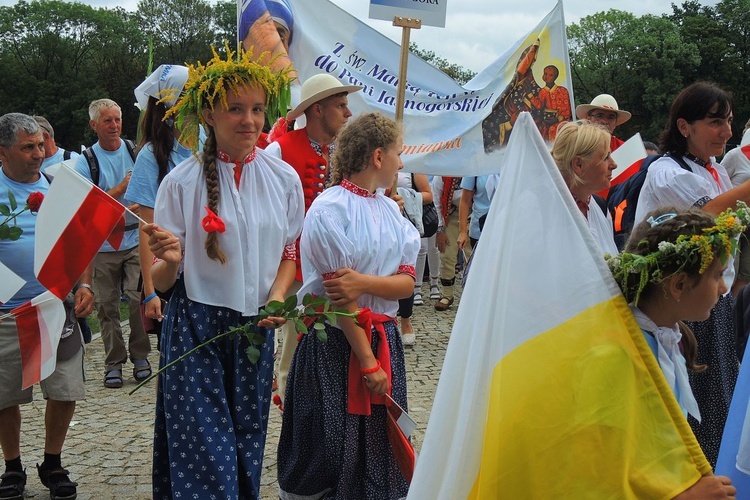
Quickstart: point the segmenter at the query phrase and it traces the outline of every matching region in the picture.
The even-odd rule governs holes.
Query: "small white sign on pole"
[[[413,18],[417,18],[421,20],[423,25],[439,27],[445,27],[446,11],[446,6],[447,0],[370,0],[369,18],[391,21],[397,16]]]

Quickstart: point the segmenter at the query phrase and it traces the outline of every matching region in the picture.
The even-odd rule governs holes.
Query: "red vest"
[[[278,138],[283,160],[288,163],[297,171],[302,183],[305,202],[305,213],[314,200],[325,188],[326,179],[328,167],[327,162],[324,158],[317,154],[311,145],[305,129],[304,128],[289,132]]]
[[[315,198],[325,189],[325,185],[328,167],[327,161],[314,150],[307,135],[305,128],[286,133],[277,139],[282,155],[282,159],[293,167],[300,177],[303,189],[305,208],[306,214]],[[302,278],[299,245],[299,238],[297,242],[297,271],[296,280],[301,282]]]

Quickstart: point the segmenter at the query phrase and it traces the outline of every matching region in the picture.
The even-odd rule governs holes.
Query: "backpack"
[[[71,159],[71,152],[67,150],[64,150],[63,153],[63,160],[66,161]]]
[[[82,153],[86,160],[87,161],[91,177],[93,184],[99,186],[100,172],[99,162],[91,147],[87,148]],[[123,139],[134,164],[136,160],[135,146],[134,142],[128,139]]]
[[[680,167],[692,173],[692,170],[678,154],[669,153],[663,155],[655,154],[648,155],[643,161],[638,171],[624,182],[611,188],[607,198],[607,206],[613,220],[615,244],[621,252],[634,226],[638,199],[644,183],[650,165],[656,160],[663,157],[668,157],[678,163]]]

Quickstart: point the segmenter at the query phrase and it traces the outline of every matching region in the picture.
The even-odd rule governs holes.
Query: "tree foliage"
[[[742,127],[750,114],[750,98],[744,90],[741,82],[750,65],[750,0],[722,0],[715,7],[703,5],[694,0],[672,6],[672,13],[659,16],[644,15],[640,17],[618,10],[597,13],[581,19],[579,23],[568,26],[569,47],[575,93],[579,103],[586,103],[601,92],[614,95],[621,108],[633,112],[633,118],[615,131],[623,139],[639,131],[645,140],[657,140],[668,116],[671,103],[682,88],[698,80],[714,81],[735,95],[735,142],[738,142]]]
[[[463,85],[474,77],[475,73],[455,63],[452,63],[445,59],[439,56],[434,52],[430,50],[420,49],[415,43],[411,43],[409,48],[410,52],[416,55],[445,73],[460,84]]]

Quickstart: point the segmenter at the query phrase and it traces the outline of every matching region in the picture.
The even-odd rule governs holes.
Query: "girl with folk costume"
[[[414,270],[420,239],[416,228],[402,215],[396,202],[375,190],[390,187],[401,166],[402,132],[395,122],[376,113],[361,115],[342,130],[333,162],[332,185],[315,200],[306,216],[300,245],[304,282],[299,295],[310,293],[328,297],[335,306],[351,311],[360,310],[357,323],[367,325],[364,329],[348,318],[340,318],[338,326],[326,325],[327,343],[321,342],[312,330],[301,339],[293,358],[286,393],[278,457],[278,478],[281,498],[395,499],[406,496],[408,486],[396,463],[386,433],[387,414],[384,394],[389,393],[398,404],[407,409],[405,367],[403,347],[394,316],[398,309],[398,300],[412,295],[415,277]]]
[[[237,58],[228,48],[226,61],[217,55],[206,65],[191,66],[184,94],[172,110],[185,143],[196,149],[200,124],[208,130],[202,156],[182,162],[164,178],[157,195],[153,225],[144,226],[153,254],[164,261],[152,269],[155,287],[160,290],[174,286],[162,330],[161,367],[215,335],[245,324],[270,300],[283,300],[295,273],[295,241],[301,231],[303,216],[302,192],[298,176],[290,166],[255,147],[267,113],[277,115],[279,109],[286,110],[289,80],[285,73],[274,73],[263,63],[253,62],[247,52]],[[249,361],[246,351],[250,345],[245,335],[229,337],[205,346],[161,375],[158,385],[154,446],[153,498],[259,498],[263,455],[271,394],[273,329],[284,320],[270,317],[258,323],[258,333],[267,337],[255,362]]]
[[[609,188],[612,174],[616,166],[610,155],[610,134],[605,129],[586,120],[580,120],[562,125],[558,130],[554,145],[551,153],[574,200],[587,221],[589,228],[602,253],[618,254],[618,250],[614,240],[613,224],[608,212],[605,214],[595,198],[597,192]]]
[[[750,221],[750,211],[744,205],[735,213],[729,209],[715,219],[699,209],[679,210],[673,207],[663,207],[647,215],[647,220],[636,226],[620,256],[606,256],[608,264],[626,299],[683,412],[700,421],[700,411],[688,380],[688,367],[694,372],[704,372],[707,366],[696,364],[696,356],[700,349],[692,332],[682,321],[703,321],[709,318],[712,309],[728,288],[723,276],[739,236]],[[705,476],[677,498],[731,498],[736,491],[729,478],[721,476]]]
[[[738,200],[750,203],[750,181],[734,189],[725,170],[714,158],[722,154],[727,141],[732,135],[731,127],[733,102],[730,94],[711,83],[697,82],[684,89],[673,102],[666,129],[662,132],[660,149],[683,160],[689,169],[685,169],[667,155],[651,163],[638,199],[635,219],[636,223],[646,219],[646,214],[662,206],[675,206],[681,210],[693,206],[716,216],[727,208],[736,208]],[[691,386],[700,410],[701,423],[689,416],[689,422],[709,462],[715,466],[724,427],[739,369],[739,364],[732,324],[732,298],[730,293],[725,293],[713,308],[710,318],[704,321],[688,323],[700,346],[697,362],[708,367],[704,372],[693,372],[689,374]],[[736,273],[731,260],[724,278],[730,290]]]

